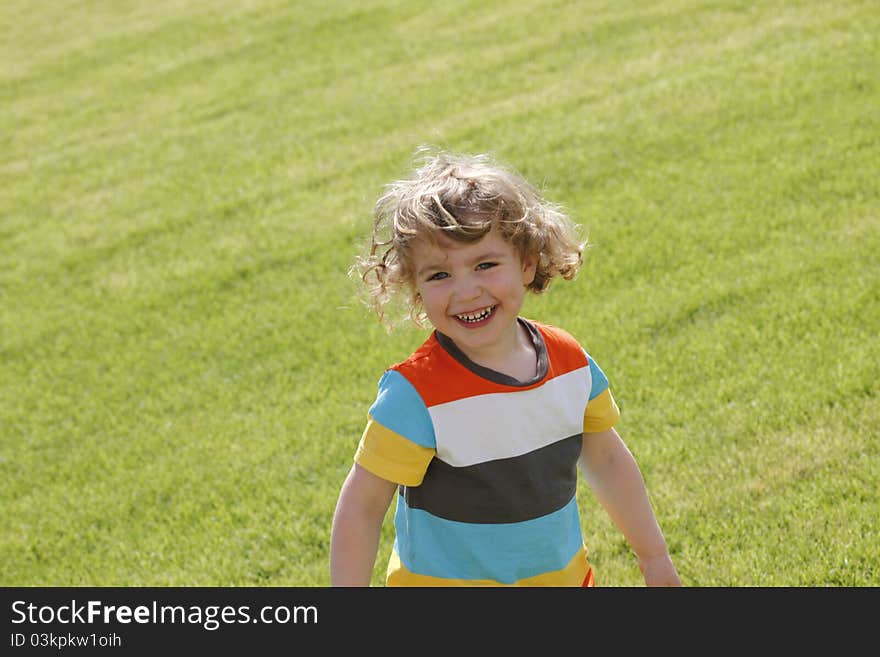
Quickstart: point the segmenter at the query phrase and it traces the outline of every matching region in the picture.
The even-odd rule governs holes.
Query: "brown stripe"
[[[495,460],[465,467],[454,467],[435,457],[429,465],[422,483],[416,487],[401,487],[400,491],[409,507],[423,510],[441,518],[462,522],[491,524],[519,522],[536,518],[554,512],[568,504],[576,493],[577,475],[577,462],[582,448],[582,434],[577,434],[520,456]]]

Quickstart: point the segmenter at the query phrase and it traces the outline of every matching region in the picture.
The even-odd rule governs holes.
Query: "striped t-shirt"
[[[577,468],[583,433],[605,431],[620,417],[603,372],[571,335],[558,328],[519,319],[531,336],[539,361],[534,379],[522,382],[470,361],[448,337],[435,331],[416,352],[384,373],[355,457],[356,462],[374,474],[400,485],[395,517],[395,540],[387,574],[388,586],[524,585],[543,586],[581,585],[589,569],[576,500]]]

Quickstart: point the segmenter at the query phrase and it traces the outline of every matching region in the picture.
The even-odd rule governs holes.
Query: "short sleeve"
[[[370,409],[367,424],[355,455],[355,462],[376,475],[390,481],[408,486],[416,486],[420,484],[427,468],[436,451],[436,445],[432,421],[425,405],[418,393],[405,377],[395,370],[388,370],[379,382],[377,398]]]
[[[587,354],[591,381],[591,387],[588,401],[584,415],[583,433],[594,433],[604,431],[611,428],[619,419],[620,411],[611,393],[607,377],[592,357]]]

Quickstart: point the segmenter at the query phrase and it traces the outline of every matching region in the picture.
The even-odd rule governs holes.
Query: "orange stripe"
[[[550,370],[545,378],[531,386],[509,386],[489,381],[464,367],[442,348],[433,333],[423,345],[406,360],[393,367],[415,386],[425,403],[429,407],[469,397],[487,394],[524,391],[542,385],[552,378],[565,374],[589,364],[579,344],[570,336],[560,329],[533,322],[542,335],[547,348],[550,364]],[[454,386],[445,384],[452,381],[456,382]]]
[[[543,336],[551,362],[551,376],[558,376],[582,367],[590,365],[581,346],[570,334],[559,328],[533,322]]]
[[[585,577],[581,586],[585,588],[590,587],[595,587],[595,583],[592,568],[589,568]]]

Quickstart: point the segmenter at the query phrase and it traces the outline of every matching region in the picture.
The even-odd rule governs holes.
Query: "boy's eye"
[[[426,280],[432,281],[435,280],[440,280],[445,278],[448,277],[448,273],[444,272],[437,272],[433,274]]]
[[[493,262],[483,262],[485,263],[480,263],[477,267],[478,270],[486,270],[491,268],[497,265],[497,263]]]

